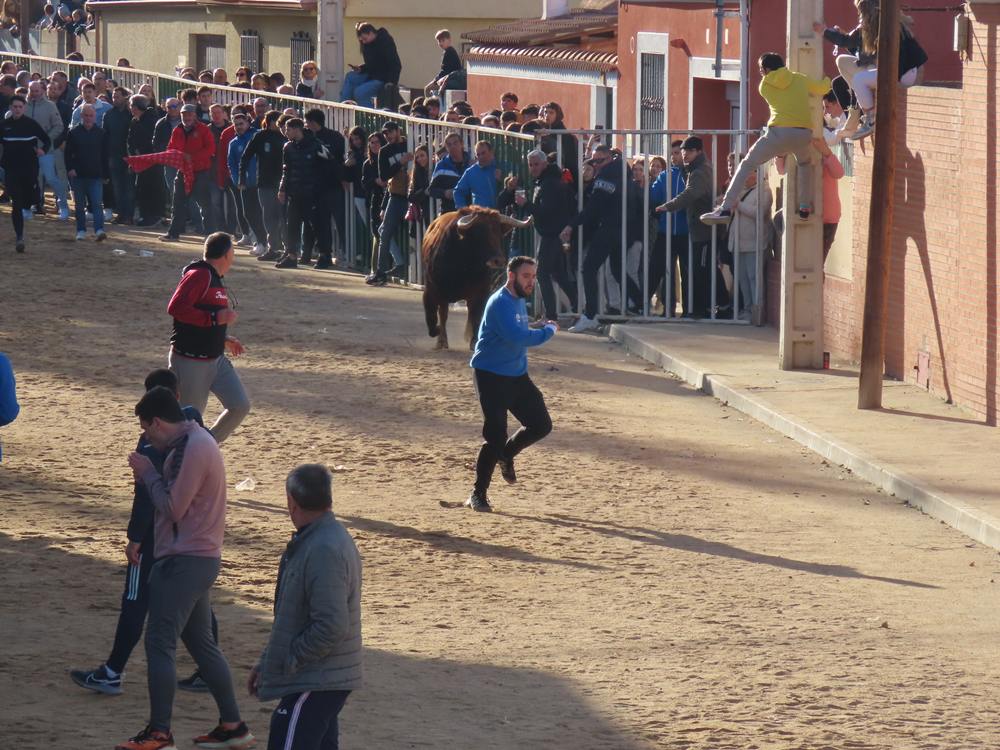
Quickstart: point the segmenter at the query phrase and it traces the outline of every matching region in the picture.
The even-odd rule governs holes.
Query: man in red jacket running
[[[223,232],[216,232],[205,239],[203,259],[185,266],[181,280],[168,305],[168,313],[173,317],[173,331],[168,359],[169,368],[177,375],[179,391],[184,402],[204,414],[209,393],[214,393],[225,408],[210,430],[218,443],[222,443],[235,429],[250,411],[250,403],[238,374],[227,356],[239,357],[245,350],[239,340],[228,334],[228,327],[237,321],[238,315],[235,309],[231,309],[229,295],[223,281],[234,260],[234,248],[231,236]]]
[[[182,152],[186,161],[191,164],[194,171],[194,182],[191,196],[200,208],[205,231],[210,234],[214,228],[211,206],[212,168],[216,147],[215,140],[209,128],[197,120],[197,106],[192,104],[185,104],[181,111],[181,125],[173,129],[167,149]],[[159,237],[163,241],[177,241],[184,231],[188,218],[188,198],[180,169],[173,184],[171,224],[166,234]]]

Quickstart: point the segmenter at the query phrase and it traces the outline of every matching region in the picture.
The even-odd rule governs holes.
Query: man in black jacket
[[[286,253],[276,264],[277,268],[294,268],[298,266],[303,226],[307,221],[315,227],[319,221],[316,198],[326,169],[325,162],[328,158],[327,148],[305,129],[302,119],[292,118],[285,123],[285,132],[289,140],[284,146],[282,175],[277,196],[278,201],[286,206]]]
[[[264,127],[252,137],[240,160],[239,177],[239,185],[247,185],[247,171],[250,160],[256,156],[258,196],[267,235],[268,251],[256,257],[258,261],[272,262],[282,258],[284,234],[284,208],[278,201],[277,196],[283,168],[283,150],[286,140],[276,124],[281,114],[278,110],[269,110],[263,118]]]
[[[386,187],[387,196],[384,205],[382,222],[379,228],[377,268],[365,281],[370,284],[385,284],[393,271],[398,271],[405,261],[396,236],[408,209],[408,164],[413,158],[397,122],[389,121],[383,125],[382,134],[387,142],[378,152],[378,178]]]
[[[106,112],[102,126],[107,135],[108,143],[108,155],[110,166],[110,176],[114,198],[114,206],[117,210],[117,216],[113,223],[125,225],[134,224],[135,190],[135,175],[131,173],[123,157],[127,155],[128,131],[133,118],[129,105],[130,92],[122,87],[115,87],[112,92],[112,108]]]
[[[128,154],[135,155],[154,153],[153,144],[157,122],[157,110],[150,106],[148,98],[143,95],[133,95],[130,99],[130,110],[132,117],[129,126],[127,142]],[[136,197],[138,208],[140,226],[151,226],[157,224],[162,217],[164,203],[162,166],[156,166],[136,175]]]
[[[98,242],[105,240],[102,190],[110,175],[108,137],[106,131],[96,125],[96,111],[92,105],[84,104],[81,110],[80,124],[70,130],[65,143],[65,157],[67,171],[74,197],[77,241],[86,239],[86,209],[89,203],[92,213],[95,236]]]
[[[6,190],[11,199],[11,217],[15,235],[15,250],[19,253],[25,252],[24,231],[24,212],[28,210],[35,197],[37,188],[38,160],[51,146],[50,138],[38,123],[25,115],[26,98],[16,94],[11,97],[8,116],[0,121],[0,139],[3,149],[0,165],[4,170]]]
[[[621,229],[623,217],[622,208],[622,164],[620,159],[614,158],[609,147],[603,144],[595,148],[592,163],[597,172],[592,191],[582,211],[572,224],[582,225],[585,241],[584,257],[582,271],[585,299],[584,312],[570,331],[582,332],[594,329],[598,326],[596,319],[599,307],[598,274],[605,261],[611,256],[611,270],[616,280],[621,280]],[[641,299],[641,293],[633,281],[629,280],[629,294],[636,300]],[[567,225],[559,236],[567,243],[572,235],[572,225]]]
[[[398,84],[402,66],[394,40],[385,28],[376,29],[371,23],[364,22],[357,25],[356,30],[364,62],[361,66],[350,65],[352,71],[346,75],[341,93],[341,101],[353,100],[363,107],[374,107],[373,99],[380,93],[387,83]]]
[[[314,244],[318,244],[319,255],[315,269],[327,269],[333,267],[330,217],[331,213],[336,223],[339,241],[343,247],[345,240],[345,206],[342,182],[343,178],[346,142],[342,134],[325,127],[325,116],[322,110],[313,108],[305,113],[305,125],[314,136],[329,151],[324,175],[317,198],[317,227],[308,226],[304,240],[306,254],[310,253]]]
[[[575,273],[567,268],[568,259],[563,250],[564,245],[560,237],[561,230],[573,221],[574,215],[572,190],[564,180],[561,169],[554,163],[549,163],[547,156],[542,150],[533,150],[527,157],[529,171],[533,179],[532,187],[526,196],[515,195],[515,202],[534,218],[534,225],[540,239],[537,258],[537,276],[540,286],[545,320],[558,320],[558,306],[553,281],[559,284],[570,300],[572,308],[576,308],[576,286]]]

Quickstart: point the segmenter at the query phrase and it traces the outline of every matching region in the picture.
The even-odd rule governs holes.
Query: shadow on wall
[[[934,358],[941,370],[944,394],[948,402],[953,401],[948,371],[948,356],[943,338],[939,307],[930,260],[925,217],[927,205],[926,172],[922,156],[910,150],[907,140],[907,97],[904,90],[897,99],[898,115],[896,145],[895,204],[890,254],[890,272],[889,295],[886,307],[885,364],[886,374],[904,381],[908,380],[913,363],[906,361],[906,259],[908,244],[912,240],[917,250],[923,273],[929,306],[932,314],[937,348]]]

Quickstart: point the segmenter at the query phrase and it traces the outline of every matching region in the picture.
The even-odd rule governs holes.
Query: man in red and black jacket
[[[205,240],[203,259],[185,266],[180,282],[172,296],[167,309],[173,320],[173,331],[168,359],[169,368],[177,375],[182,400],[204,414],[209,393],[214,393],[225,408],[210,429],[220,444],[232,433],[250,411],[250,403],[238,374],[227,356],[239,357],[245,350],[239,340],[228,334],[228,326],[236,322],[239,314],[229,305],[230,297],[222,280],[234,261],[234,247],[231,235],[216,231]]]
[[[213,160],[216,150],[216,142],[209,128],[197,120],[197,106],[192,104],[185,104],[181,110],[181,124],[172,131],[167,149],[181,151],[194,169],[194,183],[191,197],[201,210],[205,232],[212,232],[215,226],[212,216],[211,193],[213,182]],[[184,230],[188,219],[188,198],[185,189],[182,171],[178,170],[173,186],[172,219],[167,233],[159,238],[163,241],[177,241]]]

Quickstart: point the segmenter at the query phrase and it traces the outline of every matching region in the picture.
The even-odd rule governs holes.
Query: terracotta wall
[[[929,353],[931,361],[930,391],[966,407],[991,424],[996,424],[998,394],[997,371],[998,283],[1000,279],[997,264],[997,163],[1000,156],[997,139],[998,99],[997,63],[1000,8],[973,2],[975,22],[972,58],[961,72],[963,88],[917,87],[900,96],[894,217],[886,346],[887,372],[894,377],[912,381],[919,351]],[[825,291],[825,329],[828,349],[838,356],[856,360],[860,354],[863,299],[872,162],[870,144],[866,152],[856,151],[854,186],[855,228],[852,279],[827,278]]]
[[[471,75],[468,80],[467,97],[477,114],[486,111],[499,108],[501,95],[508,91],[512,91],[518,95],[520,106],[530,103],[541,105],[550,101],[556,101],[563,108],[567,128],[586,128],[591,126],[591,85],[544,81],[544,80]]]

